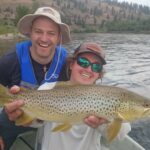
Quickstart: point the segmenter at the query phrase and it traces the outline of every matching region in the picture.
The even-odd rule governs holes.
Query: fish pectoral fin
[[[135,117],[134,116],[133,112],[127,111],[129,112],[126,112],[122,114],[119,113],[118,116],[119,118],[123,118],[121,119],[127,121],[133,120],[131,119]]]
[[[120,130],[122,122],[122,119],[118,118],[117,118],[108,126],[107,131],[107,136],[106,137],[109,143],[113,141],[118,134]]]
[[[29,115],[25,113],[23,113],[23,115],[16,120],[15,123],[17,125],[24,125],[29,123],[33,121],[35,118],[34,118]]]
[[[55,127],[52,131],[55,132],[64,132],[70,129],[72,126],[73,125],[69,124],[63,123],[65,124],[61,124]]]
[[[117,114],[118,118],[118,119],[123,120],[125,119],[124,116],[119,113]]]

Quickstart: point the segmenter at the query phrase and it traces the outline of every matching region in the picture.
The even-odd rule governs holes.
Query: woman
[[[83,121],[87,124],[75,125],[70,129],[70,130],[66,132],[50,133],[49,130],[50,132],[54,126],[55,128],[56,124],[54,123],[46,123],[44,127],[44,134],[42,140],[42,144],[39,140],[37,145],[42,145],[40,146],[36,149],[46,150],[44,149],[59,150],[71,150],[69,149],[78,150],[100,150],[101,148],[100,138],[105,132],[105,127],[101,126],[103,124],[107,122],[107,120],[93,116],[89,116]],[[83,43],[77,48],[72,56],[68,58],[66,70],[67,70],[67,75],[71,82],[76,84],[76,83],[89,85],[91,84],[95,84],[97,80],[102,78],[104,73],[103,65],[107,64],[106,63],[105,59],[105,55],[101,47],[95,43]],[[128,129],[127,131],[125,131],[123,136],[129,131]],[[41,136],[38,138],[41,139]],[[43,134],[43,129],[42,132]]]

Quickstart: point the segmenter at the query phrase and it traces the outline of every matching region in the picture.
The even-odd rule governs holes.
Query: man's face
[[[39,62],[43,60],[50,62],[54,54],[56,46],[59,42],[60,34],[59,26],[56,23],[45,17],[39,17],[33,22],[30,37],[32,42],[32,46],[30,50],[31,50],[31,55],[35,61]]]

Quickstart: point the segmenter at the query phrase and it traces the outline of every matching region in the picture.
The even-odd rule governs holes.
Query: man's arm
[[[9,53],[0,58],[0,84],[4,85],[5,86],[10,87],[14,85],[19,85],[20,81],[20,67],[18,59],[15,51],[13,51]]]

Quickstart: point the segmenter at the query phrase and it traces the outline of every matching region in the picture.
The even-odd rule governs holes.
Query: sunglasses
[[[91,63],[87,58],[81,57],[77,57],[77,64],[82,67],[85,68],[89,68],[87,67],[91,66],[91,70],[94,72],[99,73],[101,72],[103,68],[102,64],[98,63]]]

